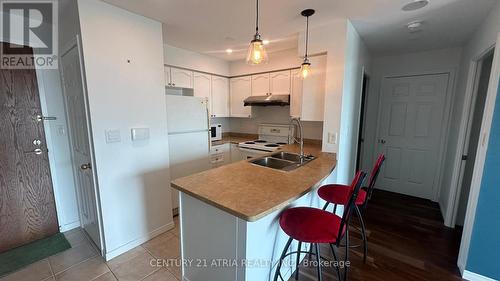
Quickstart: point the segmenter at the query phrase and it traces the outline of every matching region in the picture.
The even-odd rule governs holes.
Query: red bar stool
[[[280,225],[283,231],[290,237],[281,255],[275,272],[274,281],[278,281],[278,277],[283,281],[280,271],[283,261],[286,257],[293,254],[297,254],[295,277],[298,281],[300,256],[302,254],[311,254],[316,256],[318,280],[322,281],[321,266],[321,259],[327,260],[321,256],[318,243],[328,243],[331,249],[334,258],[338,265],[338,260],[333,246],[339,247],[342,240],[345,236],[346,242],[346,253],[345,260],[348,261],[349,232],[348,227],[351,215],[356,205],[355,203],[363,181],[366,177],[366,173],[359,171],[351,185],[348,202],[341,218],[334,214],[323,210],[307,207],[298,207],[285,210],[280,217]],[[301,250],[302,243],[311,243],[311,247],[315,247],[315,253]],[[297,251],[287,252],[293,240],[299,241]],[[344,280],[347,280],[348,267],[346,267],[344,273]],[[341,278],[340,269],[337,265],[337,274],[340,281]]]
[[[371,172],[368,186],[362,188],[359,192],[354,209],[360,221],[361,227],[361,231],[363,242],[363,260],[366,264],[367,252],[367,242],[365,225],[359,206],[364,211],[366,208],[368,201],[371,197],[374,187],[377,178],[381,167],[385,160],[385,157],[382,153],[378,158]],[[325,211],[330,203],[334,204],[334,214],[338,205],[346,205],[349,201],[350,193],[350,189],[348,185],[332,184],[322,186],[318,190],[318,196],[327,202],[323,208]]]

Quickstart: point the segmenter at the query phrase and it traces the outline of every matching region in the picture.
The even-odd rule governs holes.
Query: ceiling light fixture
[[[316,11],[312,9],[306,9],[301,12],[302,16],[306,17],[306,24],[305,45],[305,54],[303,62],[301,66],[301,75],[304,79],[310,75],[311,71],[311,64],[308,58],[308,47],[309,27],[309,17],[313,15]]]
[[[267,52],[265,50],[263,41],[262,41],[258,26],[259,22],[259,0],[256,0],[256,32],[253,39],[250,43],[247,55],[246,62],[251,65],[255,65],[268,62]]]
[[[429,0],[415,0],[403,6],[402,9],[404,11],[412,11],[420,9],[428,5],[429,4]]]
[[[264,45],[268,45],[270,42],[270,40],[263,40],[263,43]]]
[[[233,50],[231,49],[227,49],[225,50],[227,54],[229,54],[233,53]]]

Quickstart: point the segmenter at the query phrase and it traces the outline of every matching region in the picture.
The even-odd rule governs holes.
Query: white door
[[[171,86],[175,87],[184,88],[193,88],[193,73],[192,71],[171,67],[170,74]]]
[[[381,90],[381,104],[379,112],[377,151],[385,153],[387,159],[377,182],[377,188],[418,197],[435,200],[436,181],[441,159],[441,140],[445,126],[445,103],[449,78],[449,74],[438,74],[434,75],[426,75],[383,79]]]
[[[290,95],[291,79],[291,74],[290,70],[286,70],[288,71],[283,71],[270,73],[270,92],[274,95]]]
[[[91,150],[89,142],[88,118],[86,106],[85,92],[82,80],[80,55],[77,45],[61,56],[61,74],[65,98],[66,112],[68,121],[74,170],[75,170],[75,179],[78,189],[80,219],[82,227],[98,247],[101,248],[98,211],[96,192],[96,187],[94,181],[94,168],[92,163]]]
[[[269,77],[270,79],[269,73],[265,73],[265,74],[254,75],[250,76],[252,77],[251,87],[252,91],[251,95],[254,96],[264,96],[270,93],[270,84]]]
[[[234,78],[230,79],[230,113],[231,117],[251,117],[251,107],[247,106],[246,108],[244,105],[244,101],[247,97],[251,96],[251,76],[246,76],[242,77]]]
[[[193,75],[193,80],[194,96],[206,99],[209,112],[211,115],[211,76],[209,75],[195,72]]]
[[[212,117],[229,117],[229,79],[224,77],[212,76]]]

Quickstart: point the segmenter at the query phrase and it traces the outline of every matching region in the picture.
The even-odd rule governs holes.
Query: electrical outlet
[[[328,135],[328,143],[333,144],[337,144],[337,133],[333,133],[329,132]]]

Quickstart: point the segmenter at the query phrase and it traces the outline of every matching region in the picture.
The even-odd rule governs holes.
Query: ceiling
[[[300,0],[260,0],[260,29],[263,39],[269,39],[270,43],[267,48],[272,52],[297,47],[298,32],[305,29],[305,19],[299,14],[303,9],[312,8],[316,10],[316,14],[309,19],[311,28],[323,25],[340,18],[349,18],[364,40],[372,54],[378,55],[427,50],[462,45],[483,20],[497,0],[431,0],[429,5],[417,11],[405,12],[401,10],[402,6],[413,0],[316,0],[312,1]],[[249,0],[112,0],[102,0],[114,5],[157,20],[163,23],[164,41],[171,45],[229,60],[242,59],[246,54],[246,49],[255,31],[255,0]],[[415,20],[423,20],[422,31],[410,33],[405,24]],[[228,48],[235,50],[232,54],[225,54]]]

